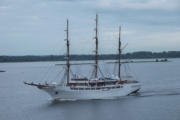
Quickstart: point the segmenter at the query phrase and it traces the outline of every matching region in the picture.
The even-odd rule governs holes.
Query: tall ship
[[[31,82],[32,83],[26,82],[24,82],[24,84],[37,87],[37,88],[46,92],[51,96],[53,100],[78,100],[99,99],[105,99],[118,98],[124,96],[130,95],[130,94],[138,92],[140,90],[141,86],[139,82],[128,77],[121,77],[121,65],[122,63],[120,62],[121,58],[121,50],[122,52],[121,45],[121,27],[119,27],[118,48],[118,57],[117,61],[118,65],[118,72],[116,77],[108,77],[102,76],[104,77],[98,75],[98,72],[102,72],[99,67],[98,54],[98,16],[96,13],[96,17],[95,21],[96,21],[95,35],[94,40],[95,38],[95,57],[93,65],[93,77],[90,78],[86,77],[80,77],[77,75],[72,76],[70,75],[71,67],[70,58],[70,53],[69,32],[69,22],[67,19],[66,37],[66,48],[67,46],[66,54],[66,58],[65,56],[66,62],[65,66],[65,71],[64,75],[65,75],[64,79],[58,83],[50,83],[38,84]]]

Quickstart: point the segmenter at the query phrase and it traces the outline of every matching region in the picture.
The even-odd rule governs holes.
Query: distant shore
[[[63,55],[34,55],[16,56],[10,56],[2,55],[4,56],[0,56],[0,62],[24,62],[47,61],[63,61],[65,60],[65,56]],[[121,55],[121,59],[146,59],[155,58],[153,59],[162,58],[180,58],[180,51],[176,51],[160,52],[141,51],[140,51],[139,52],[135,52],[123,54]],[[90,54],[92,55],[72,55],[71,54],[70,59],[74,61],[85,60],[92,60],[94,59],[94,55]],[[99,60],[113,60],[117,59],[117,54],[103,54],[99,55]]]

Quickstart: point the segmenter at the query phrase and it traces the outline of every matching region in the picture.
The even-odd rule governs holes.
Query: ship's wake
[[[146,97],[161,96],[165,96],[176,95],[180,95],[180,88],[175,88],[171,89],[165,89],[151,90],[141,91],[141,89],[138,93],[134,94],[133,95],[133,96],[142,97]]]

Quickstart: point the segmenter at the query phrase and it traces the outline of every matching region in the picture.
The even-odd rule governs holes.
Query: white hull
[[[140,84],[138,83],[128,83],[130,84],[126,84],[120,85],[120,88],[108,89],[102,89],[94,90],[96,89],[90,90],[73,90],[68,86],[57,86],[45,88],[41,89],[46,92],[55,100],[79,100],[96,99],[105,99],[116,98],[129,95],[130,94],[134,92],[139,90],[140,88]]]

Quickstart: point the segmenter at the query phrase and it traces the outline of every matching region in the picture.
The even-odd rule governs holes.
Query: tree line
[[[0,62],[24,62],[41,61],[63,61],[65,60],[65,56],[63,55],[42,55],[36,56],[32,55],[20,56],[6,56],[2,55],[4,56],[0,56]],[[123,54],[121,55],[121,59],[141,59],[158,58],[180,58],[180,51],[177,51],[159,52],[141,51],[137,51],[139,52],[135,52]],[[94,55],[71,55],[70,58],[72,60],[92,60],[94,59]],[[112,60],[117,59],[118,54],[101,54],[100,56],[99,54],[99,59],[102,60]]]

